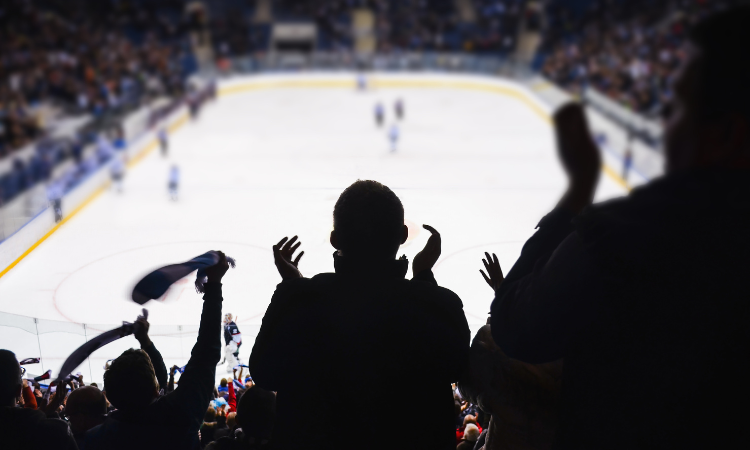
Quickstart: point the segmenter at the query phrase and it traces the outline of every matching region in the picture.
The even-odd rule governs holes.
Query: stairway
[[[475,8],[472,0],[454,0],[456,10],[458,13],[459,18],[462,23],[475,23],[477,19],[476,9]]]
[[[375,52],[377,48],[377,41],[375,31],[375,15],[370,9],[360,8],[352,11],[352,34],[354,38],[354,49],[357,54],[371,54]]]

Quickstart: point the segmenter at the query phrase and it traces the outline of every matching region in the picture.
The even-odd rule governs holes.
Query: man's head
[[[217,412],[216,411],[213,407],[209,406],[204,416],[204,422],[207,423],[211,423],[216,421]]]
[[[466,441],[475,442],[479,439],[480,433],[478,427],[473,423],[468,423],[464,431],[464,438]]]
[[[149,356],[142,350],[128,349],[112,362],[109,369],[104,374],[104,384],[107,398],[113,406],[123,411],[136,412],[144,409],[158,396],[159,389],[153,366]]]
[[[226,313],[228,314],[225,314],[224,322],[227,324],[231,323],[233,319],[233,317],[231,313]]]
[[[86,386],[75,390],[68,396],[66,407],[66,411],[73,433],[82,433],[104,422],[104,419],[107,412],[107,402],[103,394],[97,387],[90,386]]]
[[[11,406],[15,403],[15,399],[20,396],[22,385],[22,373],[21,368],[16,358],[14,353],[7,350],[0,350],[0,405],[7,406]]]
[[[225,388],[228,387],[228,382],[226,378],[222,378],[220,381],[220,386]]]
[[[687,58],[676,76],[674,84],[674,98],[667,122],[665,140],[668,172],[711,167],[750,169],[750,71],[750,59],[746,57],[746,48],[750,38],[750,7],[739,7],[714,15],[700,23],[691,31]]]
[[[405,242],[408,236],[408,230],[404,223],[404,208],[398,197],[387,187],[375,181],[365,181],[359,180],[343,191],[335,205],[333,214],[334,228],[330,238],[331,244],[345,256],[355,258],[378,259],[393,259],[397,253],[399,246]]]
[[[236,413],[234,412],[229,412],[231,413],[227,414],[226,421],[227,426],[231,429],[233,429],[236,425]]]
[[[246,390],[238,404],[235,419],[237,425],[242,429],[246,436],[261,439],[266,439],[270,438],[276,416],[276,397],[274,393],[266,390],[257,386],[255,386]]]

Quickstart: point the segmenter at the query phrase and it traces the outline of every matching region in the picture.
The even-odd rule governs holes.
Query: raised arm
[[[526,243],[518,260],[502,283],[496,288],[496,296],[491,309],[492,337],[508,356],[530,363],[549,362],[563,357],[565,344],[576,324],[585,319],[582,308],[594,288],[594,280],[590,279],[593,268],[577,236],[573,232],[572,219],[592,202],[601,166],[600,155],[590,135],[582,106],[572,104],[563,107],[554,117],[560,159],[569,179],[569,187],[555,209],[543,218],[537,226],[538,230]]]
[[[221,257],[219,263],[207,269],[206,273],[208,280],[204,287],[204,303],[197,341],[192,351],[191,356],[180,379],[178,387],[164,399],[170,402],[173,408],[187,414],[195,431],[199,430],[214,387],[215,370],[221,355],[221,328],[222,288],[221,279],[228,269],[228,263],[224,254],[220,253]]]
[[[136,325],[134,331],[134,335],[141,345],[141,349],[145,351],[150,358],[155,371],[156,377],[160,388],[166,392],[167,388],[167,370],[162,356],[151,340],[148,333],[150,326],[145,315],[140,315],[136,321]]]

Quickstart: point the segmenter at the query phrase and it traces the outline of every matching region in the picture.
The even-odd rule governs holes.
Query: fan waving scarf
[[[138,282],[133,290],[132,297],[133,301],[142,305],[151,300],[159,298],[164,295],[172,284],[197,270],[197,274],[195,284],[197,292],[203,293],[203,287],[207,280],[205,269],[218,263],[220,257],[218,252],[211,251],[183,263],[165,266],[152,272]],[[234,268],[236,264],[233,258],[227,257],[227,261],[230,266]]]
[[[70,375],[73,370],[81,364],[94,352],[98,349],[116,340],[134,333],[136,329],[141,324],[124,322],[122,326],[112,330],[103,333],[93,338],[78,348],[67,358],[58,374],[58,381],[65,379]],[[141,318],[148,319],[148,311],[143,308]]]

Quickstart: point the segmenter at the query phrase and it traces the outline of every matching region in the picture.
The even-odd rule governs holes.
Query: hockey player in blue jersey
[[[236,346],[236,351],[233,352],[235,358],[239,361],[239,347],[242,345],[241,334],[238,327],[234,321],[231,313],[226,313],[224,321],[224,333],[225,345],[229,346],[233,342]]]
[[[398,141],[400,136],[400,131],[398,125],[394,123],[391,127],[389,133],[389,138],[391,145],[391,152],[396,152],[397,148]]]
[[[375,115],[375,120],[378,127],[380,127],[383,125],[385,112],[384,108],[382,103],[378,102],[375,107],[374,113]]]

